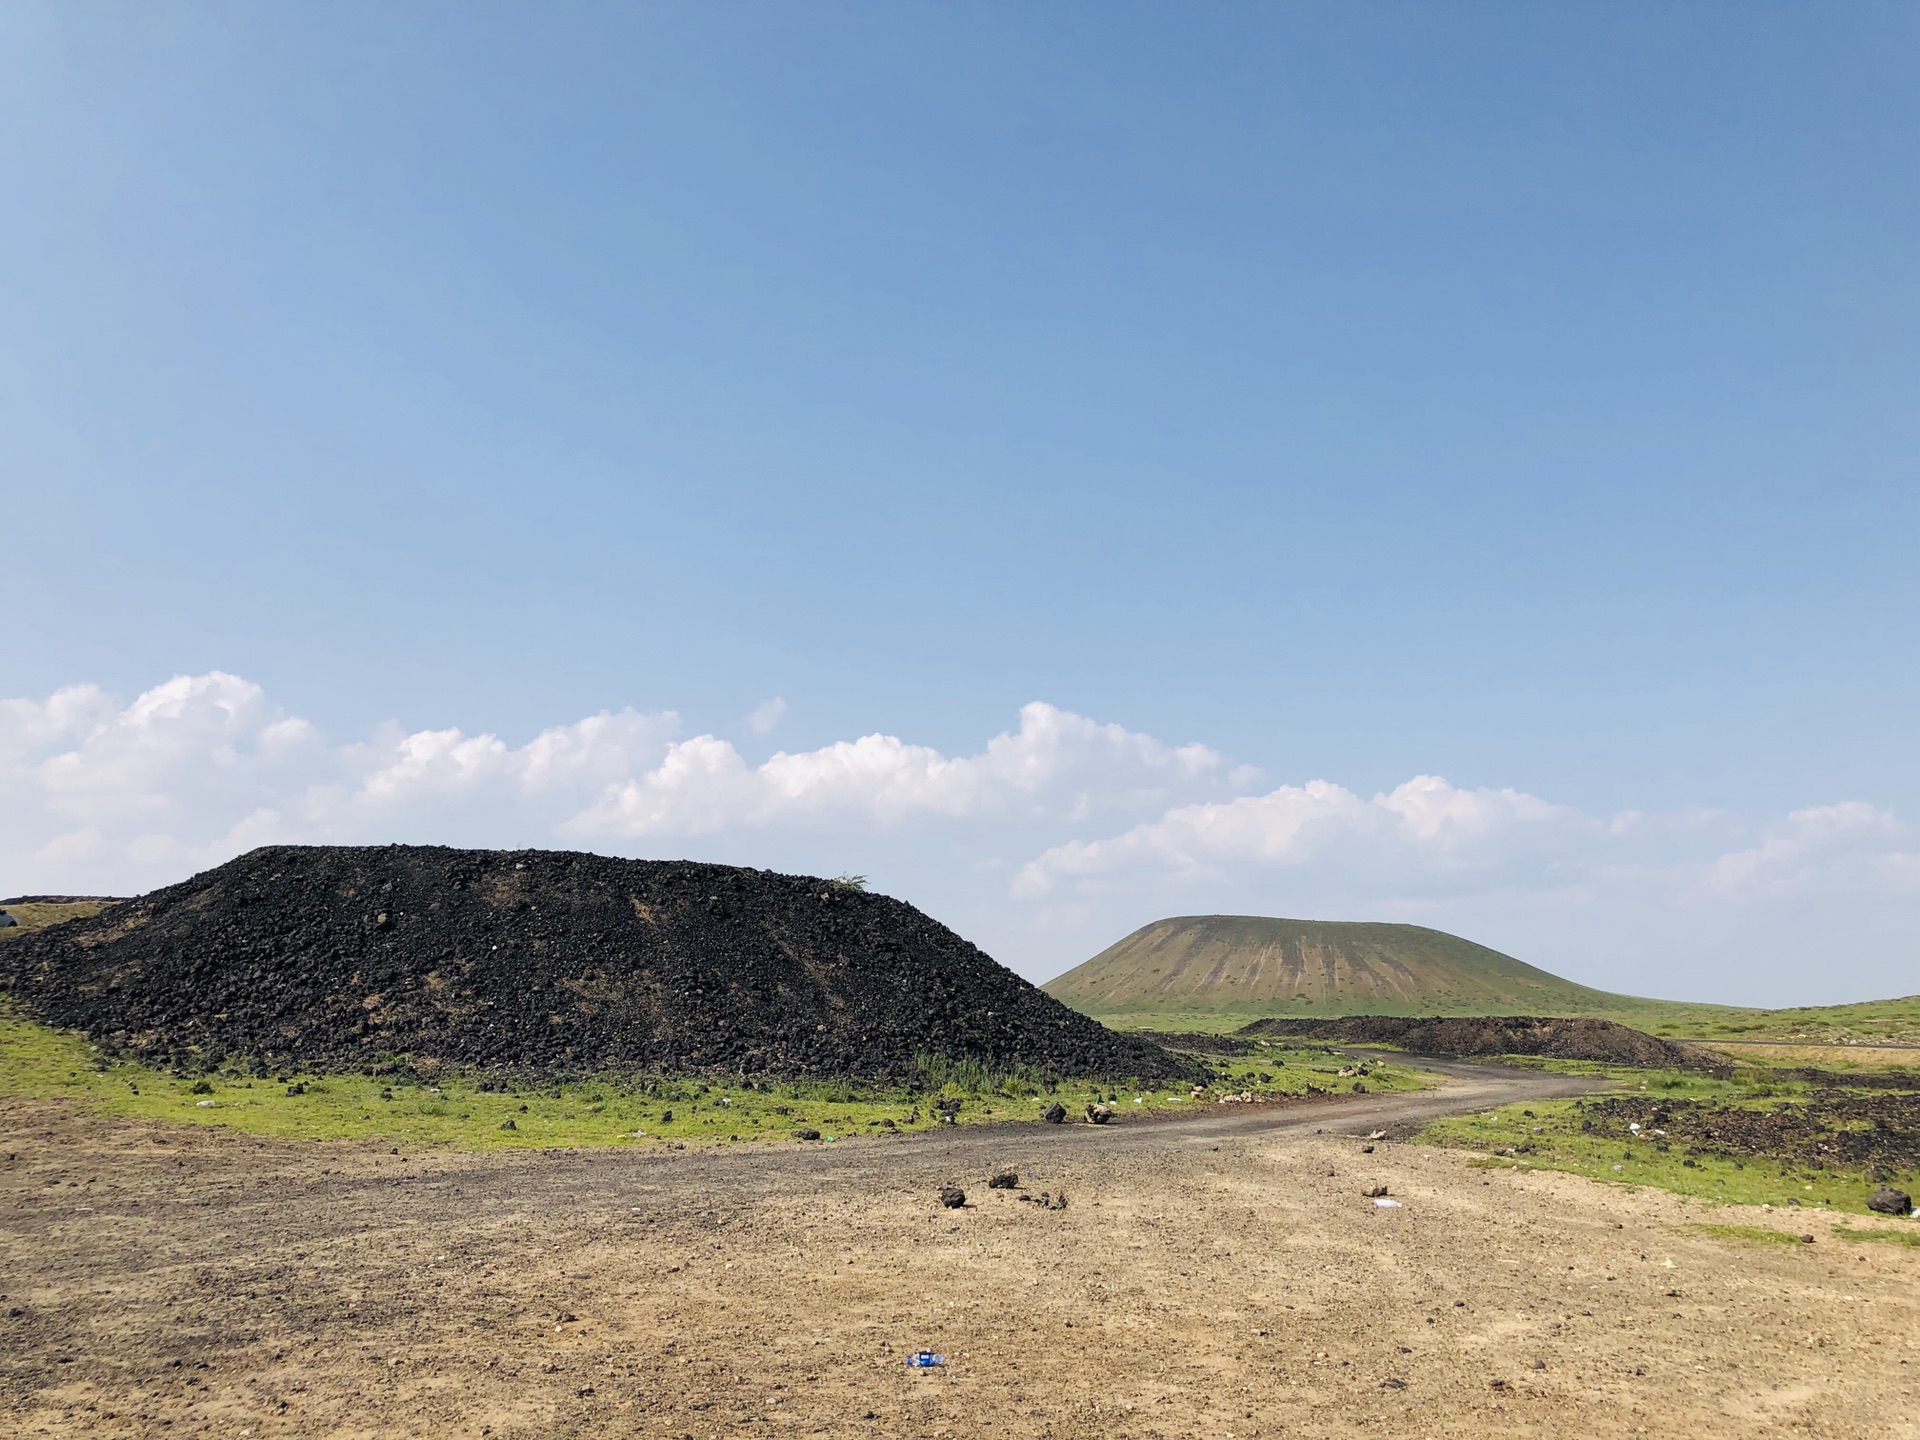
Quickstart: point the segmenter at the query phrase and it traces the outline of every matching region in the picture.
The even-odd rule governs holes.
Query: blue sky
[[[121,887],[173,879],[252,836],[560,843],[826,870],[863,867],[1032,974],[1052,973],[1166,909],[1239,908],[1443,922],[1594,983],[1702,998],[1809,1001],[1911,991],[1920,972],[1920,425],[1919,15],[1909,6],[345,5],[59,5],[0,10],[0,602],[13,739],[0,739],[0,888]],[[1020,718],[1028,703],[1218,757],[1181,778],[1082,735],[1070,785],[799,816],[713,795],[597,828],[578,819],[710,734],[754,767],[878,734],[949,760],[1053,731]],[[1310,859],[1264,840],[1197,853],[1169,814],[1327,782],[1364,801],[1437,775],[1457,794],[1535,796],[1619,848],[1472,821],[1499,852],[1393,852],[1364,804]],[[314,787],[365,787],[412,734],[492,736],[513,756],[543,731],[629,710],[646,719],[565,806],[527,807],[526,777],[448,809],[327,810]],[[70,788],[169,679],[220,673],[255,690],[203,682],[142,768]],[[297,721],[327,758],[224,789],[217,754]],[[1768,891],[1684,888],[1731,855],[1796,856]]]

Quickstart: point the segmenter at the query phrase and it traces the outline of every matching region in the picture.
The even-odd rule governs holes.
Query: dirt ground
[[[1452,1065],[1444,1090],[1093,1128],[1010,1127],[811,1147],[395,1154],[377,1147],[266,1142],[214,1132],[107,1124],[53,1101],[0,1101],[0,1434],[61,1436],[560,1436],[1159,1437],[1920,1435],[1920,1249],[1843,1241],[1823,1214],[1724,1209],[1556,1174],[1474,1169],[1466,1156],[1389,1139],[1362,1153],[1367,1130],[1406,1133],[1426,1115],[1577,1087],[1566,1077]],[[1762,1244],[1690,1228],[1705,1221],[1814,1233],[1815,1244]],[[986,1176],[1005,1165],[1021,1171],[1024,1192],[989,1191]],[[923,1346],[946,1356],[944,1368],[916,1373],[903,1361]],[[942,1210],[935,1193],[948,1180],[967,1189],[967,1208]],[[1379,1208],[1362,1191],[1382,1183],[1403,1207]],[[1064,1211],[1020,1197],[1065,1194]]]

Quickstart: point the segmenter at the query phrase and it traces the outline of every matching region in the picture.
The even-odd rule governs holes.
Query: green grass
[[[1799,1245],[1805,1243],[1801,1236],[1765,1227],[1745,1225],[1700,1223],[1688,1227],[1719,1238],[1743,1240],[1759,1243]]]
[[[17,921],[16,926],[0,929],[0,941],[70,919],[90,916],[105,908],[105,902],[84,901],[64,904],[34,903],[10,904],[2,908]]]
[[[1333,1019],[1359,1014],[1379,1014],[1415,1017],[1473,1017],[1523,1014],[1606,1019],[1662,1037],[1700,1036],[1706,1039],[1720,1023],[1747,1022],[1766,1013],[1708,1004],[1612,997],[1619,1002],[1591,1007],[1524,1003],[1459,1005],[1441,1003],[1393,1005],[1362,999],[1342,999],[1280,1005],[1249,1003],[1222,1007],[1124,1010],[1088,1007],[1086,1012],[1112,1028],[1123,1030],[1160,1030],[1172,1033],[1231,1034],[1259,1019]]]
[[[1481,1152],[1475,1164],[1484,1168],[1561,1171],[1605,1183],[1651,1186],[1720,1203],[1787,1206],[1790,1200],[1808,1208],[1866,1214],[1866,1199],[1876,1185],[1863,1173],[1828,1169],[1815,1172],[1792,1162],[1685,1152],[1683,1145],[1662,1153],[1654,1142],[1592,1135],[1580,1131],[1577,1101],[1533,1102],[1434,1122],[1422,1132],[1426,1142]],[[1687,1072],[1628,1071],[1612,1068],[1625,1089],[1642,1089],[1665,1096],[1769,1105],[1796,1094],[1796,1087],[1773,1079],[1761,1070],[1723,1081]],[[1762,1101],[1753,1094],[1757,1080],[1766,1080],[1770,1095]],[[1910,1190],[1916,1176],[1893,1181]]]
[[[1054,1098],[1076,1115],[1097,1096],[1112,1096],[1124,1113],[1179,1113],[1212,1103],[1219,1094],[1249,1088],[1266,1094],[1352,1088],[1323,1053],[1270,1052],[1215,1068],[1214,1086],[1197,1102],[1185,1087],[1149,1089],[1110,1083],[1072,1082],[1050,1092],[1020,1076],[995,1076],[976,1067],[951,1066],[939,1088],[916,1092],[832,1084],[789,1084],[758,1088],[692,1077],[604,1080],[552,1085],[519,1084],[504,1092],[480,1089],[477,1076],[449,1076],[430,1083],[363,1074],[257,1076],[229,1068],[203,1077],[171,1074],[149,1067],[107,1062],[82,1038],[30,1022],[0,1008],[0,1094],[70,1099],[103,1116],[226,1129],[287,1139],[379,1141],[469,1149],[707,1143],[794,1142],[795,1129],[817,1129],[828,1144],[858,1135],[893,1134],[933,1128],[937,1097],[959,1098],[962,1125],[1033,1119]],[[1418,1089],[1426,1082],[1415,1071],[1380,1066],[1364,1082],[1375,1091]],[[288,1094],[290,1081],[305,1093]]]
[[[1229,1034],[1258,1018],[1334,1018],[1363,1013],[1450,1016],[1475,1016],[1522,1013],[1607,1019],[1664,1038],[1738,1043],[1760,1041],[1825,1046],[1920,1045],[1920,996],[1820,1007],[1767,1010],[1691,1002],[1670,1002],[1621,996],[1594,1009],[1547,1005],[1535,1007],[1473,1005],[1390,1006],[1357,999],[1281,1005],[1241,1004],[1218,1007],[1123,1010],[1088,1007],[1088,1012],[1115,1029],[1158,1029],[1173,1033]],[[1784,1058],[1779,1063],[1847,1065],[1844,1055]],[[1920,1069],[1920,1051],[1915,1052],[1911,1064]]]
[[[1920,1249],[1920,1230],[1858,1229],[1840,1223],[1834,1227],[1832,1232],[1836,1237],[1856,1241],[1891,1243]]]
[[[1716,1007],[1717,1015],[1656,1017],[1648,1027],[1654,1033],[1686,1038],[1786,1042],[1827,1045],[1920,1044],[1920,995],[1842,1005],[1763,1010]],[[1920,1067],[1920,1053],[1916,1053],[1913,1064]]]

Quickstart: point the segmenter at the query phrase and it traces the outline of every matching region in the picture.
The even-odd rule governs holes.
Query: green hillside
[[[1406,924],[1313,921],[1245,916],[1185,916],[1153,922],[1042,987],[1056,998],[1107,1023],[1165,1028],[1211,1028],[1267,1016],[1544,1014],[1569,1016],[1592,1015],[1671,1025],[1717,1018],[1724,1007],[1638,999],[1584,987],[1477,943],[1437,930]]]

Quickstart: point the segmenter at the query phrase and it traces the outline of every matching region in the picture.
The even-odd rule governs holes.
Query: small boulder
[[[1113,1111],[1110,1106],[1103,1102],[1088,1105],[1085,1110],[1085,1115],[1088,1122],[1097,1125],[1105,1125],[1112,1119]]]
[[[1381,1184],[1369,1188],[1363,1191],[1363,1196],[1367,1198],[1383,1198],[1388,1196],[1388,1186]]]
[[[1047,1123],[1055,1125],[1063,1124],[1067,1117],[1067,1113],[1063,1105],[1056,1101],[1047,1106],[1042,1113],[1042,1119]]]
[[[999,1172],[990,1177],[987,1183],[990,1189],[999,1189],[1010,1190],[1019,1188],[1019,1178],[1017,1172],[1010,1170]]]
[[[821,1131],[808,1127],[795,1128],[793,1134],[795,1139],[803,1141],[817,1141],[821,1139]]]
[[[963,1207],[966,1203],[966,1197],[964,1191],[959,1187],[952,1185],[943,1186],[939,1193],[939,1199],[944,1208],[955,1209]]]
[[[1868,1208],[1877,1213],[1898,1216],[1911,1215],[1913,1208],[1911,1197],[1906,1193],[1882,1184],[1867,1200]]]

